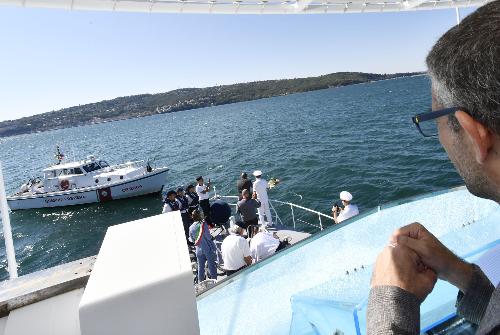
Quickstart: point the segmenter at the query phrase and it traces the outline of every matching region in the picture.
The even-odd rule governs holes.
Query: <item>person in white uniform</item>
[[[270,256],[274,254],[281,243],[276,235],[270,232],[262,231],[253,236],[250,242],[250,252],[253,259],[257,262]]]
[[[258,209],[259,218],[259,222],[262,226],[266,226],[266,222],[264,219],[264,215],[267,220],[267,226],[271,226],[273,225],[271,213],[269,204],[269,200],[267,192],[269,185],[267,181],[262,178],[262,171],[257,170],[252,173],[256,179],[253,185],[253,189],[257,195],[257,199],[260,201],[261,205]]]
[[[340,199],[344,207],[344,208],[339,211],[339,207],[335,203],[332,209],[334,219],[335,223],[339,223],[346,220],[359,214],[359,208],[354,204],[350,204],[353,198],[352,194],[346,191],[342,191],[340,194]]]

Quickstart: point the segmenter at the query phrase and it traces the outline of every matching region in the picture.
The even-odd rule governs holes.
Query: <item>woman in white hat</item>
[[[333,216],[335,223],[339,223],[350,218],[355,216],[359,214],[359,210],[357,206],[351,203],[353,197],[352,194],[346,191],[342,191],[340,194],[340,200],[342,201],[344,208],[339,211],[337,204],[334,204],[333,209],[332,207]]]

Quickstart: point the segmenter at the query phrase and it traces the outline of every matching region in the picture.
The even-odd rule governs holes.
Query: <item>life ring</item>
[[[59,185],[61,190],[67,190],[69,188],[70,184],[68,180],[66,179],[62,180],[61,180]]]

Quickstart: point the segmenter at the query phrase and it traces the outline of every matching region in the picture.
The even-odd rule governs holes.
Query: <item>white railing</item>
[[[270,199],[269,202],[271,208],[274,213],[276,221],[282,225],[286,226],[278,214],[273,203],[276,204],[285,205],[290,207],[291,216],[294,230],[298,229],[297,228],[297,223],[299,223],[314,227],[323,230],[324,228],[323,220],[326,219],[333,223],[334,221],[333,217],[317,211],[298,205],[293,203]],[[296,209],[310,213],[317,216],[318,220],[318,224],[311,223],[301,219],[297,217],[295,211]],[[216,191],[214,186],[214,198],[227,199],[233,199],[237,202],[228,202],[229,205],[237,207],[238,196],[223,196],[217,195]]]

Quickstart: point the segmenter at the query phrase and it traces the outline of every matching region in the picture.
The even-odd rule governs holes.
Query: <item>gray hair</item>
[[[240,227],[236,225],[232,226],[231,226],[228,231],[230,232],[228,233],[235,234],[239,234],[239,231]]]
[[[500,135],[500,0],[496,0],[480,8],[466,18],[458,25],[451,29],[441,37],[432,49],[426,59],[429,74],[431,78],[435,97],[438,103],[444,107],[460,107],[464,109],[475,119],[494,132]],[[454,116],[450,116],[450,122],[454,128],[460,128]]]

